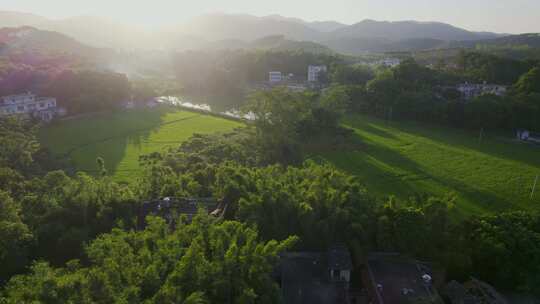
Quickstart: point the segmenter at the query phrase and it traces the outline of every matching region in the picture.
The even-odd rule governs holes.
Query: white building
[[[271,71],[273,72],[269,72],[269,82],[272,83],[281,82],[283,80],[283,76],[281,72],[277,71]]]
[[[308,82],[318,82],[320,74],[324,72],[327,72],[327,67],[323,65],[319,66],[315,66],[311,65],[309,66],[308,67]]]
[[[401,64],[401,60],[397,58],[386,58],[380,61],[380,65],[381,65],[392,68],[395,67],[399,66]]]
[[[486,94],[491,94],[499,96],[504,96],[507,91],[507,87],[502,85],[486,84],[488,83],[480,84],[473,84],[465,83],[457,86],[457,90],[462,94],[465,99],[470,99]]]
[[[55,98],[47,97],[38,97],[34,94],[30,93],[0,97],[0,116],[13,115],[29,115],[49,122],[55,115],[66,112],[61,109],[57,108],[57,103]]]

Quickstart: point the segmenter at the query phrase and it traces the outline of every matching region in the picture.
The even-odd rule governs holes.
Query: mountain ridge
[[[437,48],[453,45],[472,45],[477,41],[488,41],[502,38],[508,35],[488,32],[475,32],[437,21],[379,21],[368,19],[349,25],[333,21],[310,21],[278,15],[271,15],[259,17],[247,14],[212,14],[197,16],[182,24],[162,28],[157,32],[131,26],[102,17],[79,16],[55,20],[31,14],[14,12],[0,11],[0,27],[29,25],[44,30],[55,31],[73,38],[82,43],[97,48],[156,50],[170,49],[172,50],[195,49],[205,45],[228,48],[253,46],[252,42],[268,37],[283,36],[282,42],[288,45],[307,45],[309,41],[314,48],[318,44],[338,52],[349,54],[358,54],[366,52],[397,51]],[[290,41],[299,42],[294,44]]]

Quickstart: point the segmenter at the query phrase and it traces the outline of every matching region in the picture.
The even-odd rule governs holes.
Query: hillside
[[[178,31],[182,33],[200,37],[210,40],[237,39],[247,41],[254,40],[268,36],[278,35],[282,35],[290,39],[299,40],[319,40],[321,37],[321,33],[299,22],[282,19],[272,18],[264,18],[247,15],[234,15],[216,14],[214,15],[206,15],[198,17],[179,27]]]
[[[406,21],[391,22],[383,21],[365,20],[347,27],[338,29],[332,32],[332,37],[345,38],[383,38],[394,41],[412,39],[433,39],[451,41],[457,41],[474,40],[495,38],[500,35],[492,33],[485,33],[473,32],[458,28],[451,25],[437,22],[428,22]]]
[[[0,54],[6,54],[18,52],[30,53],[34,52],[41,53],[67,53],[79,56],[97,56],[101,50],[87,46],[79,42],[74,39],[57,32],[40,30],[27,26],[15,28],[0,28],[0,43],[6,45],[0,50]]]
[[[135,26],[120,23],[106,18],[83,16],[54,20],[28,14],[9,12],[0,12],[0,17],[4,16],[4,20],[0,19],[0,26],[20,26],[27,25],[46,30],[55,31],[71,37],[83,43],[96,47],[105,47],[117,49],[181,49],[219,48],[224,45],[228,48],[238,48],[249,42],[271,36],[281,36],[290,41],[313,42],[322,44],[336,51],[348,54],[357,54],[365,52],[377,52],[430,49],[444,47],[451,41],[465,41],[468,45],[475,41],[502,37],[501,35],[487,32],[472,32],[445,23],[406,21],[392,22],[365,20],[350,26],[334,21],[320,21],[310,22],[300,19],[273,15],[260,17],[249,15],[213,14],[196,17],[184,23],[154,31],[145,30]]]
[[[47,18],[39,16],[33,14],[16,12],[6,11],[0,11],[0,28],[5,27],[34,26],[43,23],[50,21]]]
[[[327,46],[336,52],[348,55],[357,55],[369,52],[389,52],[412,51],[435,49],[445,48],[452,44],[450,42],[438,39],[422,38],[410,39],[395,41],[379,37],[366,37],[362,38],[341,38],[325,41],[322,44]]]
[[[540,33],[528,33],[530,34],[512,35],[493,39],[485,40],[474,41],[474,45],[484,45],[504,47],[508,46],[517,47],[521,47],[540,48]]]

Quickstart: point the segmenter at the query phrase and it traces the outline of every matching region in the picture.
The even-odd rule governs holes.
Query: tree
[[[529,213],[518,211],[514,212],[502,213],[497,215],[474,218],[464,224],[464,233],[470,253],[474,270],[480,277],[496,285],[540,294],[540,265],[540,217],[538,213]]]
[[[116,229],[99,237],[88,246],[87,252],[90,263],[89,267],[81,267],[77,261],[72,261],[64,268],[53,268],[45,263],[35,263],[30,274],[15,277],[6,285],[6,303],[34,302],[47,303],[247,303],[275,303],[279,301],[279,291],[271,276],[280,252],[292,247],[296,241],[296,237],[290,237],[283,241],[260,241],[256,230],[237,222],[221,222],[201,213],[189,224],[180,224],[175,230],[171,230],[163,220],[158,218],[148,218],[149,224],[144,231],[129,232]]]
[[[104,159],[102,157],[98,157],[96,160],[96,161],[98,168],[99,172],[102,177],[107,175],[107,168],[106,170]]]
[[[303,121],[309,117],[314,97],[303,93],[295,93],[281,88],[266,92],[258,92],[252,96],[245,110],[254,114],[255,119],[254,124],[256,131],[256,137],[258,141],[258,149],[271,160],[280,160],[286,162],[295,161],[298,157],[295,146],[298,142],[300,134],[299,130]]]
[[[9,117],[0,117],[0,167],[7,167],[26,174],[31,173],[36,171],[35,163],[33,161],[33,156],[39,149],[39,143],[35,136],[35,128],[31,123],[14,116]]]
[[[32,238],[32,234],[26,225],[22,222],[20,206],[13,201],[11,197],[7,193],[0,190],[0,283],[2,283],[15,273],[22,270],[27,262],[29,242]]]
[[[374,74],[372,70],[368,67],[363,65],[356,65],[352,66],[339,64],[341,65],[335,65],[331,73],[331,80],[333,83],[345,85],[364,85],[370,80],[374,78]]]
[[[528,95],[529,94],[536,93],[540,94],[540,67],[535,67],[525,74],[521,76],[514,86],[514,88],[518,94],[524,94]]]

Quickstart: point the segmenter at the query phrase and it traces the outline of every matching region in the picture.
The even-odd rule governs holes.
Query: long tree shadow
[[[464,148],[502,159],[506,159],[537,167],[540,171],[540,146],[528,145],[511,141],[512,137],[508,134],[502,135],[498,133],[478,130],[474,131],[424,123],[410,122],[393,122],[389,123],[383,120],[366,116],[355,116],[357,119],[350,117],[347,121],[351,126],[361,128],[369,132],[369,129],[364,129],[365,125],[387,125],[386,129],[394,130],[414,136],[425,138],[432,141],[458,148]],[[500,139],[506,136],[508,140]],[[482,140],[479,139],[482,132]]]
[[[115,113],[107,114],[96,120],[95,124],[106,124],[104,125],[97,125],[84,131],[92,133],[92,138],[85,142],[74,146],[66,152],[67,156],[75,160],[77,171],[83,171],[92,174],[99,173],[95,159],[101,156],[105,161],[106,168],[108,172],[114,174],[119,170],[120,163],[125,159],[128,146],[132,146],[136,149],[141,149],[142,145],[147,142],[152,133],[165,125],[172,124],[195,118],[201,115],[196,113],[175,120],[165,121],[164,116],[174,110],[166,108],[164,109],[138,110],[121,113]]]
[[[395,195],[402,198],[420,195],[443,195],[450,191],[458,194],[457,209],[461,216],[467,214],[486,213],[516,208],[516,204],[490,191],[476,187],[454,178],[433,175],[422,168],[420,164],[385,146],[373,142],[359,134],[355,134],[355,140],[364,142],[362,148],[358,151],[328,153],[324,158],[338,168],[356,176],[364,183],[368,191],[374,191],[380,195]]]

